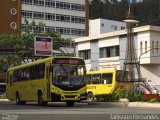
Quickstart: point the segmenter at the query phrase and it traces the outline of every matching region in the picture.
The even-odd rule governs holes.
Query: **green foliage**
[[[120,0],[122,1],[114,0],[92,0],[90,6],[90,19],[93,19],[100,18],[114,20],[123,21],[125,18],[126,20],[126,13],[128,10],[129,1],[127,0]],[[134,19],[139,20],[141,25],[147,25],[145,24],[156,25],[160,25],[160,0],[142,0],[142,2],[136,2],[136,0],[132,0],[131,7],[132,12],[133,10]]]
[[[99,95],[95,95],[95,96],[97,100],[97,101],[102,102],[113,102],[114,98],[113,94],[101,94]]]
[[[157,99],[155,98],[151,98],[153,99],[150,99],[149,103],[153,103],[157,102]]]
[[[128,98],[130,102],[139,101],[144,101],[144,96],[142,94],[138,94],[131,92],[133,93],[128,92],[127,90],[122,88],[118,88],[114,93],[110,94],[105,94],[95,95],[96,98],[98,102],[110,102],[117,101],[122,98]]]
[[[128,94],[127,90],[122,88],[118,88],[114,93],[114,99],[117,100],[121,98],[126,98]]]
[[[4,46],[5,46],[4,49],[7,46],[13,50],[14,50],[15,54],[0,54],[0,72],[5,72],[9,67],[21,64],[23,62],[21,61],[26,62],[26,60],[31,59],[29,60],[33,60],[35,59],[34,52],[34,38],[35,36],[52,37],[53,39],[53,49],[56,50],[60,50],[61,52],[60,47],[61,47],[65,44],[70,42],[70,39],[65,39],[60,37],[62,36],[54,31],[48,31],[44,33],[42,31],[45,25],[44,23],[40,22],[36,24],[35,21],[32,21],[30,24],[26,19],[25,22],[26,26],[25,29],[19,30],[17,30],[21,32],[21,34],[20,35],[12,34],[0,34],[0,43],[1,47]],[[30,31],[33,26],[36,30],[33,32]]]

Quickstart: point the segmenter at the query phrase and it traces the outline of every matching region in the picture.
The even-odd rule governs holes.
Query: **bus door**
[[[101,93],[102,92],[101,89],[101,83],[100,85],[101,81],[100,83],[101,77],[101,75],[99,74],[91,74],[90,77],[90,84],[88,84],[87,88],[87,92],[91,92],[95,95]]]
[[[46,82],[47,80],[46,85],[46,87],[47,91],[46,89],[47,93],[47,99],[50,99],[50,88],[51,83],[50,79],[51,81],[50,75],[51,77],[50,73],[51,75],[50,71],[50,67],[48,65],[46,68]]]
[[[13,88],[13,74],[12,73],[8,73],[7,76],[7,85],[6,89],[7,87],[6,92],[7,92],[6,95],[7,93],[7,98],[10,99],[15,99],[13,97],[15,96]]]
[[[103,73],[102,76],[102,83],[104,87],[103,86],[103,91],[106,91],[106,94],[112,93],[112,90],[114,86],[113,83],[113,73]]]

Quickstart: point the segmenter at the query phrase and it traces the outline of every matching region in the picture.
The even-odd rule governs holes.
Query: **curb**
[[[153,103],[139,102],[130,102],[128,105],[128,107],[147,107],[160,108],[160,103]]]
[[[10,100],[6,99],[0,99],[0,102],[8,102]]]
[[[119,102],[88,102],[88,105],[96,105],[106,107],[145,107],[156,108],[160,108],[160,103],[154,103],[140,102],[129,102],[129,104],[127,105],[125,105]]]

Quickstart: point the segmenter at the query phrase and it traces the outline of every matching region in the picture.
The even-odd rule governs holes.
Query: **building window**
[[[106,48],[100,48],[100,58],[105,58],[106,56]]]
[[[44,13],[40,12],[34,12],[34,16],[33,14],[34,19],[42,19],[43,21],[44,17]]]
[[[114,26],[114,30],[117,30],[117,26]]]
[[[82,11],[84,11],[84,5],[80,4],[71,4],[71,10]]]
[[[44,6],[44,0],[33,0],[33,4],[37,6]]]
[[[159,45],[158,47],[158,41],[156,41],[156,50],[158,55],[158,53],[159,47],[158,49]]]
[[[55,31],[55,27],[51,26],[45,26],[45,31],[47,32],[51,32]]]
[[[22,4],[25,4],[32,5],[32,0],[22,0]]]
[[[45,6],[48,7],[55,8],[55,1],[51,0],[46,0],[45,2]]]
[[[104,27],[104,23],[103,24],[102,22],[101,27]]]
[[[152,48],[152,53],[154,53],[154,41],[152,41],[152,47],[151,50]]]
[[[140,54],[142,54],[143,50],[142,42],[140,42]]]
[[[145,52],[147,52],[147,41],[145,41]]]
[[[48,20],[55,21],[55,14],[49,13],[45,13],[45,20]]]
[[[33,15],[32,11],[26,11],[22,10],[22,17],[27,18],[34,18],[32,17]]]
[[[121,30],[124,30],[126,28],[122,26],[121,25]]]
[[[79,52],[79,57],[81,57],[86,60],[90,59],[91,58],[91,54],[90,50],[82,50],[80,51]]]
[[[106,47],[100,48],[100,58],[105,58],[112,57],[119,56],[119,46],[113,46],[109,47]]]

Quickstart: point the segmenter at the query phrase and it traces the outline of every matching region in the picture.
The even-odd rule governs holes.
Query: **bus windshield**
[[[85,84],[84,75],[85,77],[85,66],[78,65],[74,65],[60,64],[61,65],[57,65],[53,66],[53,83],[56,84],[60,85],[73,86]]]

